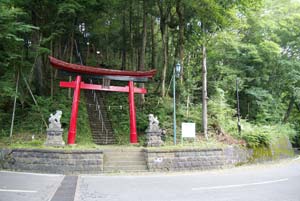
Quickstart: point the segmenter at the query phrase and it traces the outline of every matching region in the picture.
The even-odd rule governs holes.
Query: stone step
[[[96,92],[102,115],[104,126],[105,124],[104,128],[110,133],[106,134],[103,130],[102,125],[102,121],[99,120],[99,113],[95,106],[94,97],[92,91],[86,91],[85,94],[86,99],[88,104],[87,105],[87,112],[89,117],[90,125],[91,130],[93,134],[92,133],[93,141],[97,144],[113,144],[115,143],[115,139],[113,129],[107,113],[107,110],[104,103],[101,92]]]
[[[99,140],[115,140],[115,138],[111,137],[107,137],[99,135],[95,137],[92,139]]]
[[[102,143],[111,142],[115,142],[115,139],[111,138],[110,139],[108,138],[109,139],[102,138],[98,138],[93,140],[95,141],[93,142],[98,142],[99,143],[104,142]]]
[[[100,140],[107,141],[116,141],[114,140],[116,139],[112,138],[98,137],[93,139],[96,141],[102,141]]]
[[[94,143],[97,144],[115,144],[116,143],[115,140],[106,140],[108,141],[104,140],[94,140]]]
[[[117,172],[147,172],[148,170],[147,166],[145,165],[139,165],[141,166],[136,165],[134,166],[124,166],[120,167],[119,165],[119,167],[113,166],[104,166],[104,172],[108,173]]]
[[[109,134],[104,133],[100,131],[94,130],[92,129],[93,134],[92,137],[97,138],[98,136],[102,138],[115,138],[113,134],[109,133]]]
[[[95,137],[101,135],[102,136],[113,137],[114,139],[114,134],[110,132],[107,133],[103,131],[103,133],[101,129],[100,130],[96,129],[92,129],[91,127],[91,129],[93,133],[94,138]]]
[[[96,134],[91,136],[95,139],[114,139],[116,138],[112,135],[107,135],[99,132]]]
[[[114,139],[116,138],[111,134],[106,135],[105,133],[97,132],[95,133],[97,134],[93,134],[92,137],[96,139],[98,138],[102,138],[101,139],[103,138]]]
[[[121,164],[123,164],[127,162],[133,164],[135,163],[140,164],[144,164],[146,162],[144,157],[138,157],[140,158],[134,157],[126,157],[116,156],[114,157],[104,157],[104,161],[108,163]]]
[[[115,139],[115,137],[111,135],[107,135],[106,137],[106,135],[101,133],[96,133],[99,135],[93,135],[91,136],[95,139]]]
[[[90,108],[89,107],[89,112],[90,114],[95,116],[100,115],[98,113],[98,109],[97,111],[94,107]],[[101,111],[103,111],[107,112],[106,109],[101,108]],[[105,114],[103,114],[103,116],[108,116]]]
[[[108,131],[106,135],[105,129],[103,129],[103,132],[101,128],[100,129],[98,128],[92,128],[90,129],[97,134],[94,135],[98,135],[99,133],[103,133],[103,135],[111,136],[114,137],[114,133],[112,131],[108,130],[106,131]]]
[[[108,150],[104,150],[104,171],[107,172],[140,172],[147,171],[147,164],[145,158],[145,154],[143,150],[141,149],[116,149],[112,150],[106,149]]]
[[[90,115],[90,118],[94,118],[94,119],[98,121],[96,122],[90,122],[93,124],[100,123],[101,125],[101,120],[100,122],[101,118],[100,120],[97,114],[96,116]],[[106,118],[105,119],[105,115],[103,118],[103,122],[110,123],[111,121]]]
[[[100,140],[94,140],[95,143],[99,144],[104,143],[102,144],[111,143],[109,144],[115,143],[115,140],[108,140],[102,139]]]
[[[94,143],[99,144],[115,144],[115,140],[94,140]]]
[[[102,130],[102,126],[100,122],[99,124],[90,125],[92,126],[90,127],[99,128],[101,130]],[[112,128],[112,126],[105,124],[107,125],[103,126],[103,129],[106,130],[104,128],[109,129],[107,128]]]
[[[104,159],[104,165],[107,166],[115,166],[119,167],[128,166],[137,166],[135,165],[139,166],[144,165],[144,166],[146,165],[146,161],[142,159],[143,160],[138,160],[132,161],[134,160],[129,160],[123,159],[115,161],[116,160],[110,160],[108,161]]]
[[[99,114],[95,114],[96,112],[95,110],[95,113],[89,114],[90,119],[91,118],[95,118],[95,119],[99,120]],[[110,120],[108,120],[108,116],[102,115],[103,119],[103,121],[110,122]],[[96,122],[92,122],[90,123],[94,123]]]
[[[114,137],[114,134],[110,131],[108,129],[108,133],[106,134],[107,133],[103,130],[102,132],[102,129],[95,128],[91,128],[91,130],[94,136],[98,136],[99,134],[102,135],[103,133],[103,136],[109,136]]]
[[[99,124],[99,126],[91,126],[91,128],[93,131],[102,132],[102,128]],[[113,133],[111,129],[110,131],[107,126],[107,129],[108,133]],[[104,127],[103,129],[103,133],[105,131]]]
[[[139,149],[140,150],[105,150],[104,153],[104,171],[107,172],[143,172],[148,170],[147,168],[147,164],[145,159],[145,155],[143,151]]]
[[[91,122],[91,125],[98,126],[102,126],[102,121],[101,121],[97,118],[93,119],[93,118],[90,119],[97,120],[97,122]],[[107,127],[109,127],[107,126],[112,127],[111,124],[111,122],[107,120],[105,120],[103,121],[105,126]]]
[[[107,135],[104,131],[103,133],[102,130],[95,129],[91,128],[91,130],[93,134],[92,135],[93,137],[102,136],[115,138],[114,134],[112,133],[107,133]]]
[[[92,126],[90,127],[97,128],[102,131],[102,125],[100,124],[101,125],[97,125],[93,124],[95,125],[90,125]],[[105,127],[108,131],[109,128],[111,128],[113,127],[106,124],[104,128],[103,126],[103,130],[106,130],[104,129]]]
[[[101,124],[100,120],[99,120],[98,115],[94,117],[94,118],[98,120],[97,122],[91,122],[91,124],[95,124],[100,123]],[[103,122],[107,123],[111,123],[111,121],[107,119],[103,118]],[[92,117],[93,118],[92,114],[90,117]]]
[[[97,140],[97,139],[93,141],[98,144],[103,144],[101,143],[105,144],[108,143],[112,144],[116,142],[115,141],[114,139],[108,140],[105,139]]]
[[[97,136],[93,138],[96,140],[107,140],[105,139],[109,140],[113,140],[116,138],[110,137],[101,136]]]
[[[99,117],[99,114],[97,110],[93,110],[91,111],[90,111],[89,115],[96,117]],[[102,115],[104,117],[108,117],[106,115]],[[107,112],[106,111],[102,111],[101,109],[102,114],[103,112]]]
[[[93,116],[99,116],[99,111],[94,109],[95,108],[89,108],[90,111],[88,113]],[[105,110],[101,109],[102,115],[102,116],[106,117],[109,116],[103,113],[108,112],[104,109]]]
[[[100,131],[98,130],[94,130],[92,129],[93,134],[91,135],[96,138],[98,137],[96,136],[101,136],[101,139],[103,137],[107,138],[105,137],[110,138],[115,138],[114,135],[115,134],[110,133],[106,134],[105,132],[101,132],[101,129]]]
[[[139,157],[144,157],[145,155],[144,151],[108,151],[104,150],[104,154],[109,157],[116,156],[131,157],[136,157],[141,156]]]

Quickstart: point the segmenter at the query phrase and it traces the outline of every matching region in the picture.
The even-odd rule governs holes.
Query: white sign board
[[[185,137],[195,138],[195,123],[182,123],[182,135],[183,139]]]

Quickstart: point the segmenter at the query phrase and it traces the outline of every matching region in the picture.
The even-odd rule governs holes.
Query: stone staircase
[[[87,108],[88,117],[89,117],[90,126],[94,143],[100,145],[115,144],[114,129],[113,131],[112,125],[109,119],[107,110],[104,103],[103,96],[102,92],[98,91],[86,90],[84,91],[85,95]]]
[[[110,173],[129,172],[146,172],[148,171],[144,150],[142,149],[107,149],[109,150],[104,150],[104,164],[103,168],[105,173]]]

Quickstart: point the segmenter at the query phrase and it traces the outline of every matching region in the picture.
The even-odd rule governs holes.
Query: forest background
[[[226,1],[216,0],[109,0],[0,0],[0,132],[1,144],[30,142],[34,145],[33,136],[37,139],[44,139],[48,115],[58,109],[63,111],[62,122],[66,132],[69,124],[72,96],[70,90],[59,88],[59,81],[68,77],[62,75],[50,66],[48,58],[49,55],[71,63],[82,63],[93,66],[104,65],[108,68],[127,70],[147,70],[155,68],[158,72],[154,79],[145,85],[149,92],[144,96],[137,96],[137,117],[138,130],[141,135],[147,127],[147,114],[152,113],[158,116],[162,126],[167,129],[167,136],[172,139],[173,126],[172,117],[173,112],[171,83],[173,78],[173,69],[178,62],[181,66],[181,72],[176,80],[177,118],[178,127],[181,122],[195,122],[199,140],[214,139],[221,135],[245,140],[249,147],[269,145],[274,138],[287,135],[296,147],[300,144],[300,0],[230,0]],[[128,144],[129,122],[127,96],[113,93],[108,98],[111,116],[119,144]],[[82,96],[78,122],[78,143],[91,143],[91,138],[84,101]],[[237,120],[240,116],[241,133],[238,131]],[[15,105],[13,132],[11,132],[13,111]],[[237,87],[240,92],[237,100]]]

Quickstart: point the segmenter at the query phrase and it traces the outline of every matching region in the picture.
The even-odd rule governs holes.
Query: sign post
[[[183,145],[183,138],[194,138],[195,141],[195,129],[196,131],[195,127],[195,123],[182,123],[182,133],[181,142]]]

